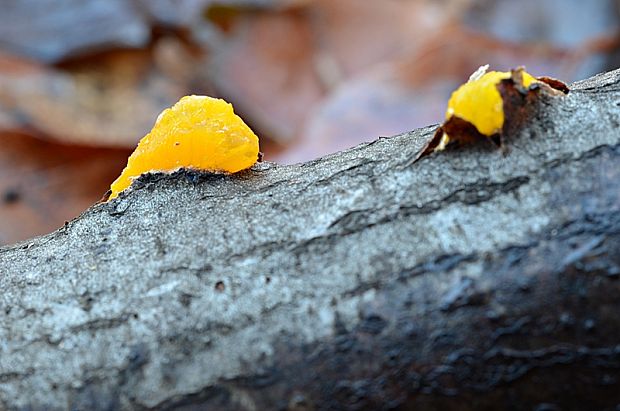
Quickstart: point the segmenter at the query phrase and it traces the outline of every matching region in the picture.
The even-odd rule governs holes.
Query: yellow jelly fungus
[[[504,122],[503,101],[497,87],[501,80],[508,79],[512,76],[512,72],[501,72],[493,71],[485,73],[487,66],[483,66],[471,76],[469,81],[461,86],[451,95],[446,113],[446,121],[455,116],[472,123],[482,135],[491,136],[501,132]],[[527,87],[538,80],[531,75],[522,70],[523,87]],[[449,136],[444,135],[438,149],[442,149],[449,141]]]
[[[159,116],[151,132],[141,139],[136,149],[128,159],[128,163],[122,173],[112,184],[109,199],[117,197],[119,193],[129,187],[134,179],[146,172],[171,172],[181,168],[234,173],[248,168],[257,162],[259,151],[259,142],[257,137],[241,118],[234,114],[232,105],[223,100],[204,96],[185,96],[171,108],[163,111]]]

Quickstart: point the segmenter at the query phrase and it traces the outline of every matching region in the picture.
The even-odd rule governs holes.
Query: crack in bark
[[[127,323],[130,318],[137,318],[137,313],[133,312],[131,313],[124,313],[118,317],[108,318],[99,318],[82,323],[71,327],[70,329],[72,333],[75,333],[85,331],[94,331],[102,329],[109,329],[116,328]]]
[[[492,200],[495,196],[514,192],[531,180],[529,176],[520,176],[501,183],[491,183],[486,180],[482,180],[464,187],[441,199],[433,200],[423,204],[399,206],[398,211],[378,218],[378,209],[353,210],[347,213],[333,222],[328,228],[340,235],[345,235],[357,232],[370,227],[387,223],[414,215],[425,215],[433,213],[448,205],[459,203],[466,205],[477,205]]]
[[[501,385],[514,382],[522,378],[528,373],[539,369],[559,367],[578,363],[586,367],[603,367],[611,369],[620,369],[620,346],[613,346],[594,348],[583,346],[562,346],[554,345],[532,350],[519,350],[501,347],[494,348],[483,354],[484,363],[480,365],[475,357],[476,353],[468,353],[450,358],[444,363],[434,368],[421,378],[421,391],[426,394],[435,393],[447,396],[453,396],[465,390],[471,389],[477,392],[487,392]]]

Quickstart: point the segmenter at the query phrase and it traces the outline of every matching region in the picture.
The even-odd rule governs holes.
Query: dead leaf
[[[313,35],[307,20],[303,14],[297,11],[286,11],[275,13],[262,13],[255,15],[242,17],[237,23],[236,34],[214,55],[214,80],[220,94],[234,103],[236,108],[254,129],[260,130],[260,134],[281,142],[290,140],[304,120],[308,112],[321,98],[324,93],[324,89],[313,67],[312,60],[314,54]]]
[[[49,232],[63,225],[64,221],[74,218],[101,198],[113,180],[119,175],[127,160],[129,150],[91,149],[74,147],[41,141],[35,138],[17,134],[1,134],[2,144],[0,148],[0,244],[7,244]]]
[[[429,1],[407,2],[386,1],[375,2],[352,0],[317,0],[295,10],[273,11],[241,15],[232,23],[227,23],[230,38],[216,47],[214,61],[215,71],[214,80],[220,94],[233,101],[246,119],[263,134],[281,143],[290,142],[325,95],[347,78],[385,60],[409,51],[423,37],[448,19],[439,14],[430,19],[427,12],[435,7]]]
[[[151,128],[160,112],[186,94],[207,92],[207,79],[201,72],[203,56],[195,54],[177,40],[163,37],[151,50],[115,51],[65,63],[59,68],[49,68],[34,62],[21,61],[22,70],[7,70],[0,57],[0,114],[0,128],[6,130],[17,130],[67,143],[103,147],[133,147]],[[13,57],[11,65],[16,64]]]

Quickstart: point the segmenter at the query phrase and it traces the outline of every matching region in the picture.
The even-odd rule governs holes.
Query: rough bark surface
[[[95,206],[54,233],[0,250],[0,407],[4,409],[143,410],[150,409],[211,410],[354,410],[615,409],[620,402],[620,132],[620,70],[574,84],[568,97],[542,99],[528,124],[505,140],[507,151],[483,144],[463,147],[411,161],[435,130],[431,127],[376,141],[312,162],[288,167],[265,163],[237,176],[185,174],[143,176],[130,191],[113,201]]]

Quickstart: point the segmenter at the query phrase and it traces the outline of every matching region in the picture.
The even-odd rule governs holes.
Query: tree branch
[[[427,409],[612,409],[619,403],[620,355],[620,166],[620,70],[574,84],[568,97],[541,100],[530,123],[507,139],[507,155],[487,143],[462,147],[412,161],[436,128],[430,127],[364,145],[305,164],[286,166],[264,163],[236,176],[206,175],[189,172],[143,176],[128,193],[111,202],[96,205],[58,231],[0,251],[0,403],[2,409],[234,409],[238,410]]]

